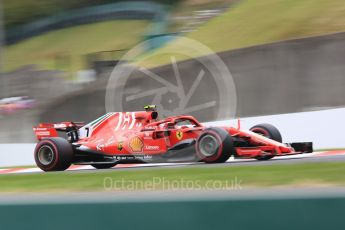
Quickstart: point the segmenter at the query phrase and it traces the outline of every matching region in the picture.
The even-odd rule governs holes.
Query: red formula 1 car
[[[222,163],[227,161],[231,155],[237,158],[254,158],[260,160],[267,160],[273,157],[312,152],[312,142],[283,144],[281,134],[274,126],[267,124],[261,124],[253,127],[249,131],[230,126],[222,127],[206,127],[198,122],[194,117],[186,115],[171,117],[158,121],[158,114],[153,106],[146,106],[146,111],[136,112],[119,112],[109,113],[88,124],[73,122],[64,122],[56,124],[43,123],[33,129],[39,141],[36,147],[34,155],[38,167],[45,171],[52,171],[65,170],[72,164],[91,165],[98,169],[110,168],[119,163],[190,162]],[[64,132],[68,135],[66,139],[58,137],[58,131]]]

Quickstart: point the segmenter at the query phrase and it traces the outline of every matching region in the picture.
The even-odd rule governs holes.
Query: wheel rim
[[[219,146],[218,140],[214,136],[210,135],[206,135],[202,137],[199,144],[199,148],[201,153],[202,154],[207,157],[214,156],[212,155],[216,154]]]
[[[41,147],[38,152],[38,159],[42,165],[48,165],[52,163],[54,159],[54,152],[52,148],[49,146],[45,145]]]

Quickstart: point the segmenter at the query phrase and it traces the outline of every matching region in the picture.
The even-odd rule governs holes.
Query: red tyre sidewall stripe
[[[270,137],[271,136],[269,132],[265,129],[257,127],[258,128],[254,128],[249,131],[256,133],[260,133],[266,136],[266,137]]]

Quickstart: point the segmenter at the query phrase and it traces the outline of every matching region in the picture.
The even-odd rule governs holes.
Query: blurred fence
[[[12,97],[24,96],[33,101],[33,105],[23,111],[12,112],[7,114],[0,110],[0,143],[11,143],[15,142],[19,143],[32,142],[32,126],[37,123],[37,119],[39,108],[43,105],[50,103],[56,99],[61,97],[71,91],[71,86],[69,82],[65,80],[63,72],[58,71],[36,70],[34,66],[28,66],[6,74],[2,74],[0,78],[5,78],[6,86],[7,90],[6,94],[0,91],[0,98],[5,97],[7,98]]]
[[[167,13],[164,7],[157,3],[142,1],[126,1],[122,2],[103,5],[90,7],[61,13],[36,21],[26,25],[16,27],[9,30],[6,34],[6,42],[9,44],[46,32],[67,27],[107,20],[116,19],[152,19],[154,23],[153,25],[147,33],[150,34],[160,34],[165,32],[167,20]]]
[[[40,229],[48,225],[50,230],[73,229],[81,229],[85,230],[92,229],[147,229],[154,230],[163,228],[167,230],[188,229],[208,230],[213,229],[239,229],[272,230],[311,229],[315,230],[334,229],[344,229],[345,221],[342,214],[345,207],[345,197],[325,198],[304,198],[258,199],[254,197],[247,200],[241,199],[215,199],[172,201],[132,201],[115,202],[110,200],[102,202],[93,202],[84,197],[84,202],[66,202],[58,200],[53,200],[49,203],[31,204],[22,204],[18,203],[5,205],[0,205],[1,225],[3,229]]]
[[[3,96],[0,92],[0,97],[29,96],[29,97],[38,101],[41,103],[46,103],[51,101],[51,100],[62,96],[69,92],[68,87],[68,82],[63,78],[64,74],[60,71],[46,70],[38,70],[33,66],[27,66],[22,68],[15,71],[4,74],[3,73],[0,77],[5,79],[6,83],[7,90],[7,94]]]

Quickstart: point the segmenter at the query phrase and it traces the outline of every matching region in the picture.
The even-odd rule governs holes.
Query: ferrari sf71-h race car
[[[274,126],[267,124],[262,124],[252,127],[249,132],[238,127],[225,126],[219,127],[206,127],[197,121],[194,117],[186,115],[170,117],[158,121],[158,113],[153,106],[146,106],[145,111],[135,112],[117,112],[109,113],[88,124],[73,122],[64,122],[55,124],[43,123],[33,129],[39,142],[35,149],[34,156],[38,167],[45,171],[54,171],[65,170],[73,164],[82,165],[91,165],[98,169],[110,168],[120,163],[161,163],[194,162],[217,163],[226,162],[232,155],[236,158],[254,158],[258,160],[267,160],[276,156],[280,156],[312,152],[312,142],[283,144],[280,132]],[[66,138],[59,137],[58,131],[66,133]]]

